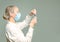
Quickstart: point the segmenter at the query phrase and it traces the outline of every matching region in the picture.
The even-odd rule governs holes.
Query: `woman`
[[[6,37],[9,41],[6,42],[31,42],[32,36],[33,35],[33,31],[34,29],[33,28],[36,23],[36,17],[31,20],[32,16],[36,14],[36,10],[34,8],[29,15],[27,15],[25,20],[21,22],[17,22],[21,17],[21,13],[19,11],[18,7],[13,5],[9,6],[8,6],[5,11],[5,15],[4,13],[3,17],[6,21],[7,19],[6,30]],[[23,34],[22,29],[26,27],[27,26],[29,25],[29,29],[25,37],[24,34],[24,32]],[[31,21],[31,22],[30,23],[30,21]]]

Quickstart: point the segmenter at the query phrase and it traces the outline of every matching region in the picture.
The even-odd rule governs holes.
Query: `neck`
[[[11,16],[9,20],[9,21],[15,23],[15,21]]]

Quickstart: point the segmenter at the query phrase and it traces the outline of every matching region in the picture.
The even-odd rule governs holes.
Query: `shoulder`
[[[7,23],[6,26],[6,30],[9,30],[11,26],[12,25]]]
[[[14,24],[8,23],[6,25],[6,30],[10,30],[15,27]]]

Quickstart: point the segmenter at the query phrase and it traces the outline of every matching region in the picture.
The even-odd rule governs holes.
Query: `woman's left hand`
[[[31,20],[30,25],[30,27],[34,27],[34,26],[37,22],[37,17],[35,17]]]

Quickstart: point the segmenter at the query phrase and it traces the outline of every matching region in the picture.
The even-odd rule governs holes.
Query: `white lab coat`
[[[22,31],[22,29],[29,25],[29,23],[32,17],[28,15],[24,21],[22,22],[13,23],[8,21],[7,25],[6,26],[6,36],[9,40],[11,42],[31,42],[33,34],[33,30],[35,30],[31,27],[29,27],[29,29],[25,37],[24,34]]]

